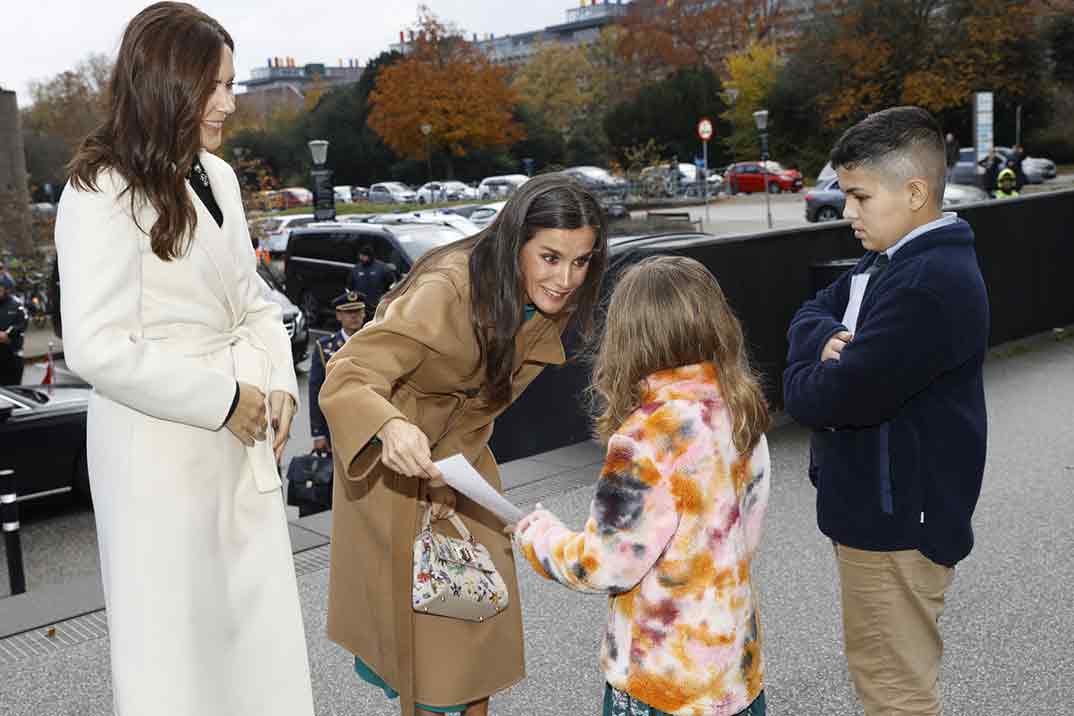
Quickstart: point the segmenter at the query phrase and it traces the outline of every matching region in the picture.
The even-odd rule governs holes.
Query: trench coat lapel
[[[192,250],[203,252],[208,258],[214,270],[206,277],[206,284],[229,311],[234,324],[241,318],[236,309],[241,304],[233,293],[237,288],[239,278],[236,265],[237,258],[229,249],[228,233],[238,229],[237,222],[244,220],[240,212],[236,212],[234,202],[230,201],[226,190],[229,178],[221,175],[213,162],[201,162],[209,178],[213,194],[223,214],[223,226],[218,226],[215,220],[187,181],[186,186],[197,213],[198,223]]]
[[[537,315],[525,324],[516,338],[516,350],[517,360],[519,364],[516,369],[523,363],[534,363],[552,365],[563,365],[566,361],[566,356],[561,337],[562,322],[549,319],[541,315]]]

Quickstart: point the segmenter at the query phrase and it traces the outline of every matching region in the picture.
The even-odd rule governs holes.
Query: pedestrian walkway
[[[947,641],[941,678],[946,713],[956,716],[987,716],[1020,713],[1074,716],[1068,685],[1074,673],[1070,644],[1074,626],[1070,584],[1074,584],[1074,488],[1074,340],[1056,340],[1048,334],[994,350],[985,371],[990,423],[989,453],[984,488],[975,518],[976,550],[958,569],[941,625]],[[855,702],[842,653],[838,593],[831,547],[815,528],[814,492],[805,476],[808,448],[808,431],[790,424],[769,433],[774,475],[771,503],[754,577],[760,592],[770,714],[777,716],[856,716],[862,712]],[[519,564],[529,678],[493,700],[491,712],[497,716],[598,714],[602,687],[597,660],[606,599],[572,593],[540,579],[523,563]],[[9,716],[112,714],[105,619],[98,611],[70,621],[35,629],[19,637],[0,639],[0,715]],[[399,708],[356,679],[349,655],[324,637],[328,576],[327,565],[330,513],[293,522],[292,533],[318,716],[395,716]],[[538,500],[577,529],[583,524],[602,455],[597,446],[585,443],[504,465],[507,496],[526,508]],[[5,620],[5,600],[0,600],[0,628]]]

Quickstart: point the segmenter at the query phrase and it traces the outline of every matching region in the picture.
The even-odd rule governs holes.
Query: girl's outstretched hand
[[[537,503],[534,510],[530,513],[522,518],[519,522],[513,525],[507,525],[504,529],[504,533],[510,536],[515,537],[522,535],[538,516],[543,515],[551,516],[551,513],[544,509],[541,503]]]

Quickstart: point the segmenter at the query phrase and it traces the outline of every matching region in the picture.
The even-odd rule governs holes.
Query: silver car
[[[809,222],[820,222],[842,219],[846,196],[839,186],[838,176],[828,175],[805,193],[805,216]],[[945,186],[943,205],[947,207],[989,199],[988,193],[976,186],[952,183]]]
[[[372,185],[369,190],[368,201],[372,203],[385,204],[407,204],[416,203],[417,199],[417,194],[412,190],[400,182],[380,182]]]

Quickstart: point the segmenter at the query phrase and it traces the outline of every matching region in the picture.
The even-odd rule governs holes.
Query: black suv
[[[322,223],[310,225],[293,231],[288,244],[285,262],[285,284],[288,297],[303,310],[311,327],[330,328],[336,324],[332,300],[344,291],[350,272],[357,262],[359,247],[366,243],[372,245],[375,258],[391,266],[400,277],[405,276],[418,258],[428,250],[464,238],[471,230],[460,216],[440,219],[387,215],[381,220],[379,216],[368,223]]]

